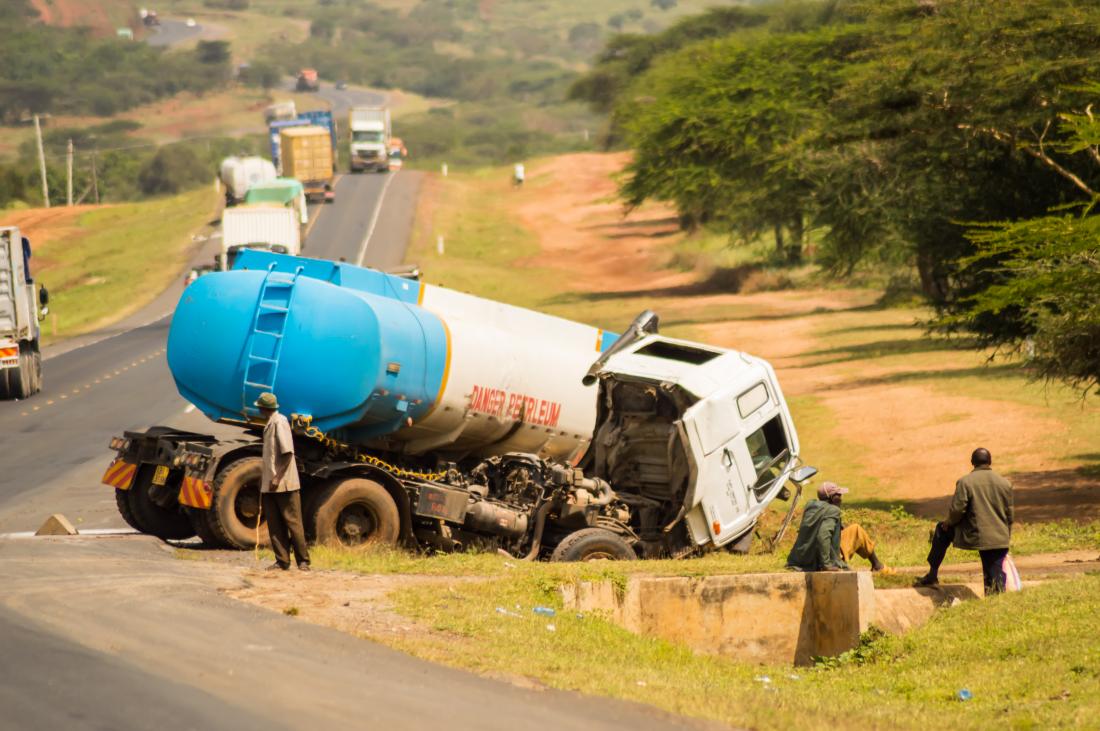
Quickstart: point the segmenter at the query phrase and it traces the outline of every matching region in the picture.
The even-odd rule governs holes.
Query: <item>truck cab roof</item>
[[[613,374],[620,378],[624,377],[660,384],[664,383],[677,385],[698,399],[704,398],[720,390],[727,390],[741,383],[747,388],[763,380],[774,380],[774,373],[767,362],[742,352],[658,335],[649,335],[612,356],[601,370],[601,374]]]

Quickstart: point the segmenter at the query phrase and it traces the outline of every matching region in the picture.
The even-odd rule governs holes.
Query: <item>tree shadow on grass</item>
[[[1097,465],[1085,467],[1053,470],[1008,473],[1007,477],[1013,484],[1015,521],[1022,523],[1033,523],[1057,521],[1069,519],[1080,523],[1100,519],[1100,470]],[[942,496],[904,502],[907,510],[917,516],[937,520],[943,519],[947,514],[953,492],[953,486],[946,486]]]
[[[911,355],[947,351],[972,350],[978,347],[978,340],[973,338],[956,338],[950,339],[931,337],[883,340],[811,351],[803,354],[807,358],[830,356],[807,363],[799,367],[808,368],[860,360],[870,360],[886,357]]]
[[[988,379],[1003,379],[1021,376],[1021,367],[1013,364],[994,365],[957,369],[907,371],[857,379],[836,384],[821,386],[818,390],[823,392],[830,391],[843,391],[887,385],[897,385],[913,382],[942,381],[978,377]],[[809,366],[788,366],[794,368]]]

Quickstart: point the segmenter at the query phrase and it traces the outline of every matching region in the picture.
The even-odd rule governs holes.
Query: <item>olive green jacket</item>
[[[844,569],[849,568],[840,553],[840,540],[842,528],[840,507],[830,503],[814,499],[806,504],[796,540],[787,560],[787,568],[805,571],[821,571],[832,567]]]
[[[987,466],[977,468],[957,481],[946,524],[954,529],[954,545],[959,548],[973,550],[983,550],[1009,548],[1013,515],[1013,489],[1010,483]]]

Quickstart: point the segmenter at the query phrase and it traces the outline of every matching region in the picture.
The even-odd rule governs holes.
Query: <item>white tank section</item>
[[[448,337],[448,361],[440,393],[430,414],[412,427],[392,435],[395,440],[405,442],[406,452],[419,453],[442,449],[468,452],[472,455],[499,454],[510,451],[534,453],[548,459],[577,460],[590,440],[596,414],[596,388],[582,384],[583,375],[598,357],[604,344],[604,332],[598,328],[429,285],[421,285],[419,304],[444,322]]]
[[[271,161],[256,156],[248,157],[241,157],[234,156],[223,159],[219,168],[219,178],[226,189],[227,200],[238,202],[242,201],[250,188],[255,185],[275,179],[277,175],[275,168]]]

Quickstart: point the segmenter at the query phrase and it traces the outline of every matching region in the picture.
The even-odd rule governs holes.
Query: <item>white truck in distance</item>
[[[389,142],[392,134],[389,108],[381,107],[354,107],[349,111],[350,168],[353,173],[368,170],[387,172],[389,168]]]
[[[0,231],[0,399],[25,399],[41,390],[42,378],[39,319],[47,313],[48,294],[45,287],[40,288],[37,299],[42,308],[40,312],[36,303],[34,282],[28,270],[29,264],[25,256],[23,238],[18,227],[2,227]]]
[[[260,249],[283,254],[298,255],[301,249],[301,227],[295,209],[281,206],[247,205],[224,210],[222,220],[222,248],[219,269],[224,270],[231,268],[237,253],[242,249]]]

